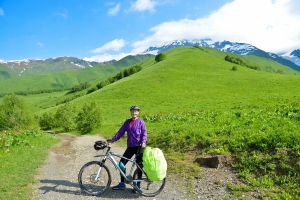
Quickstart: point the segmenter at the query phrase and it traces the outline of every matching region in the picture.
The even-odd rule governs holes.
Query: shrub
[[[6,95],[3,100],[0,106],[0,128],[7,129],[20,129],[34,126],[34,120],[33,116],[29,111],[28,107],[25,101],[22,97],[15,95],[17,94],[14,94],[10,95]]]
[[[109,84],[108,80],[104,80],[106,81],[103,81],[97,84],[96,86],[99,90],[100,89],[106,86],[106,85],[110,85]]]
[[[92,104],[84,104],[83,108],[82,109],[78,114],[75,121],[76,121],[77,126],[76,129],[82,134],[86,134],[91,132],[95,129],[99,127],[100,127],[101,121],[101,113],[99,108],[95,102],[90,103]]]
[[[95,88],[90,89],[87,93],[88,94],[95,91],[95,90],[100,89],[108,85],[124,78],[140,71],[143,68],[139,65],[135,65],[131,67],[123,70],[121,71],[116,75],[112,77],[110,77],[103,81],[97,84]]]
[[[92,93],[93,92],[97,90],[99,88],[96,87],[92,87],[94,88],[89,89],[86,94]]]
[[[22,96],[25,96],[29,94],[39,94],[46,93],[59,92],[67,90],[69,90],[69,88],[57,88],[55,89],[47,89],[32,91],[24,91],[14,92],[14,94]],[[0,97],[3,97],[7,95],[13,95],[10,93],[2,93],[1,95],[0,93]]]
[[[55,126],[63,128],[64,131],[68,131],[76,129],[75,128],[75,122],[74,122],[76,114],[75,107],[69,103],[67,103],[59,107],[54,116],[55,118]]]
[[[69,92],[67,93],[73,93],[84,90],[85,89],[89,87],[91,85],[87,82],[83,83],[82,83],[78,85],[73,86]]]
[[[155,56],[155,61],[158,62],[162,61],[166,59],[166,55],[162,53],[159,53],[159,54]]]
[[[261,69],[261,67],[257,65],[252,65],[248,63],[244,60],[240,58],[236,57],[230,56],[227,55],[225,58],[226,61],[236,64],[247,67],[248,68],[260,71]]]
[[[131,75],[140,71],[142,68],[140,65],[135,65],[129,68],[129,75]]]
[[[278,69],[277,68],[276,73],[280,74],[284,74],[284,71],[282,69]]]
[[[51,113],[43,113],[41,117],[39,119],[39,124],[42,129],[50,129],[54,128],[56,123],[55,124],[55,119],[53,114]]]
[[[232,69],[232,71],[237,71],[237,66],[233,66]]]

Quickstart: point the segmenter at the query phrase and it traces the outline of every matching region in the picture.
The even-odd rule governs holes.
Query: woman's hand
[[[141,148],[145,148],[146,146],[145,142],[144,144],[143,142],[141,145]]]
[[[112,140],[111,139],[107,139],[107,143],[111,144],[112,142]]]

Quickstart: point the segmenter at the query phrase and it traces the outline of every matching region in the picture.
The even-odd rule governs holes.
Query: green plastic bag
[[[158,148],[147,147],[144,149],[143,156],[143,162],[144,170],[146,173],[150,181],[159,181],[163,180],[166,176],[167,170],[167,163],[164,156],[162,151]]]

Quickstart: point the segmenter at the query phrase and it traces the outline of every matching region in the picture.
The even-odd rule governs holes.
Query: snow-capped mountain
[[[179,46],[203,46],[208,47],[211,40],[209,39],[204,39],[200,40],[176,40],[159,47],[150,47],[142,53],[146,53],[157,54],[168,50]]]
[[[80,59],[73,57],[62,56],[64,57],[60,57],[50,58],[45,60],[31,59],[20,60],[4,61],[0,60],[0,81],[12,78],[23,76],[29,76],[45,74],[62,71],[76,70],[96,66],[110,64],[122,58],[123,56],[117,58],[107,57],[109,61],[103,62],[91,61],[94,59]],[[217,49],[221,51],[234,53],[242,55],[254,55],[271,59],[289,67],[295,70],[300,71],[300,49],[295,50],[282,55],[278,55],[270,52],[266,52],[250,44],[226,41],[220,42],[214,42],[209,39],[204,39],[200,40],[178,40],[167,43],[165,45],[158,47],[150,47],[141,54],[155,54],[160,53],[179,46],[200,46],[213,48]],[[123,55],[126,57],[127,53]]]
[[[221,51],[234,53],[242,55],[254,55],[262,57],[269,58],[289,67],[295,70],[300,71],[300,64],[296,62],[295,63],[295,59],[289,59],[288,60],[286,56],[280,56],[276,54],[268,52],[266,52],[252,45],[244,43],[240,43],[227,41],[219,42],[213,42],[209,39],[205,39],[201,40],[177,40],[166,44],[160,47],[150,47],[142,53],[150,53],[155,54],[160,53],[173,48],[180,46],[200,46],[213,48],[217,49]],[[299,53],[300,55],[300,50],[294,50],[292,55],[295,57],[300,58]],[[298,55],[299,57],[296,56]]]
[[[29,76],[57,72],[62,71],[75,70],[90,67],[109,64],[115,61],[103,62],[88,61],[72,57],[63,56],[65,57],[58,57],[50,58],[45,60],[39,59],[32,59],[16,60],[6,61],[0,60],[0,67],[4,69],[0,71],[6,74],[8,79],[9,78],[20,76]],[[4,70],[5,66],[7,68]]]
[[[285,54],[281,55],[282,57],[293,62],[294,63],[300,66],[300,49],[297,49],[291,52],[289,52]]]

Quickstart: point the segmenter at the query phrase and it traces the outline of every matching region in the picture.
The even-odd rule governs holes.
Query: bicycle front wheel
[[[78,177],[79,185],[82,190],[86,193],[92,195],[99,195],[105,192],[109,187],[111,183],[111,174],[109,170],[106,165],[100,166],[100,162],[98,161],[92,161],[88,163],[87,163],[83,166],[79,172]]]
[[[152,197],[158,194],[162,191],[164,187],[166,182],[166,178],[160,181],[150,181],[147,176],[145,172],[138,169],[136,169],[133,176],[134,187],[137,187],[138,184],[140,184],[140,188],[135,188],[138,192],[144,196],[151,197]],[[138,174],[139,174],[140,171],[142,174],[141,178]]]

